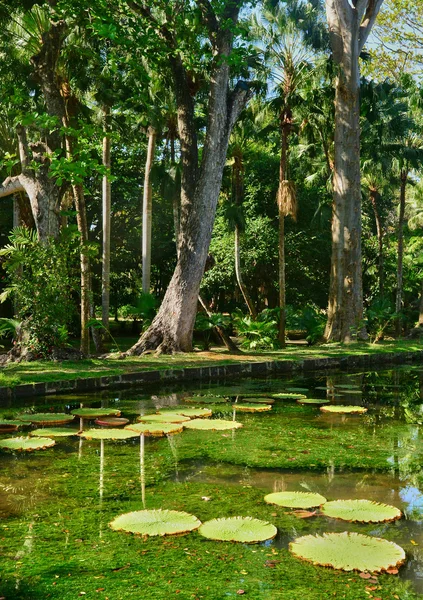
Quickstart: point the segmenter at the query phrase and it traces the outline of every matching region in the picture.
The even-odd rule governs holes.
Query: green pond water
[[[233,431],[185,431],[172,436],[121,441],[89,441],[77,437],[57,438],[55,448],[29,453],[0,453],[0,598],[22,600],[100,598],[104,600],[186,598],[215,600],[242,596],[256,600],[396,598],[403,600],[423,597],[423,368],[412,366],[390,371],[322,374],[282,379],[271,378],[180,387],[172,386],[125,390],[86,396],[59,396],[0,405],[0,418],[12,418],[23,412],[68,412],[81,406],[118,408],[130,421],[164,407],[211,407],[214,417],[239,421],[244,427]],[[358,573],[346,573],[301,562],[288,552],[289,542],[306,533],[354,531],[394,541],[406,549],[407,561],[397,575],[381,574],[371,580],[361,578]],[[217,517],[250,516],[272,522],[278,529],[277,537],[267,543],[251,545],[209,541],[194,532],[187,535],[148,539],[110,530],[108,523],[120,514],[145,508],[163,508],[191,512],[203,522]],[[391,524],[354,524],[317,515],[303,519],[288,510],[264,503],[263,496],[276,491],[312,491],[324,495],[328,500],[362,498],[393,504],[402,510],[405,517]],[[310,398],[327,399],[330,403],[367,406],[365,415],[333,415],[321,413],[318,405],[301,405],[290,399],[276,400],[269,413],[241,413],[235,403],[247,402],[250,394],[287,392],[298,387]],[[84,429],[95,426],[92,420],[82,422]],[[1,439],[21,434],[2,434]]]

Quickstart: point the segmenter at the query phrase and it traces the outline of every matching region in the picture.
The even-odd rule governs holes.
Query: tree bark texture
[[[375,218],[377,236],[378,244],[378,269],[379,291],[379,296],[382,298],[384,295],[384,256],[383,233],[383,228],[378,206],[378,199],[380,196],[376,189],[372,188],[369,191],[370,199],[372,206]]]
[[[359,68],[358,59],[373,25],[383,0],[355,0],[351,3],[347,0],[326,0],[326,10],[330,33],[334,61],[339,70],[336,82],[335,109],[335,155],[333,180],[332,247],[328,313],[325,337],[327,341],[348,342],[357,339],[366,339],[367,335],[363,323],[363,307],[361,249],[361,210],[360,155],[359,92]]]
[[[177,45],[170,32],[160,27],[159,31],[171,50],[169,60],[172,69],[177,107],[182,170],[181,177],[181,212],[178,261],[161,306],[151,325],[136,344],[128,352],[131,356],[151,349],[167,353],[192,350],[192,336],[196,313],[201,279],[204,272],[226,157],[230,132],[249,96],[247,88],[238,86],[231,92],[229,88],[230,70],[228,59],[231,52],[233,34],[227,24],[230,20],[236,24],[241,3],[237,0],[228,3],[223,15],[225,25],[211,36],[216,58],[211,71],[207,127],[200,168],[198,162],[198,150],[193,98],[190,78],[176,49]],[[148,9],[138,6],[137,11],[151,19]]]
[[[152,195],[151,170],[154,162],[154,158],[157,134],[155,129],[150,126],[147,133],[148,141],[148,145],[144,179],[142,218],[142,290],[145,294],[150,293],[151,269],[151,246],[152,224]]]
[[[102,324],[105,329],[109,330],[110,304],[110,250],[111,228],[111,183],[107,173],[103,176],[102,187],[102,226],[103,230],[102,253]],[[102,160],[103,167],[110,171],[111,165],[111,142],[109,134],[109,124],[110,108],[106,105],[103,109],[104,123],[104,130]]]
[[[398,224],[397,269],[396,303],[395,309],[398,314],[395,324],[395,331],[397,337],[401,336],[402,330],[402,320],[399,314],[402,310],[403,292],[403,266],[404,244],[404,221],[406,197],[406,188],[408,177],[408,172],[402,169],[400,177],[401,178],[400,193],[400,207]]]

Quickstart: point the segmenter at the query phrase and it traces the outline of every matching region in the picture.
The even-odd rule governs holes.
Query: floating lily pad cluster
[[[310,535],[299,538],[290,543],[289,550],[297,557],[317,565],[327,566],[348,571],[352,570],[369,571],[383,571],[400,566],[405,560],[404,550],[399,546],[384,539],[347,532],[341,533],[332,533],[314,536]],[[307,509],[319,507],[323,515],[351,522],[372,523],[390,522],[401,518],[402,512],[396,507],[364,499],[342,500],[328,501],[320,494],[305,492],[279,492],[266,495],[264,500],[269,503],[284,507],[296,509]]]

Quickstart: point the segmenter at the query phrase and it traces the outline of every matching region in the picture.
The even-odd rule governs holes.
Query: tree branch
[[[26,132],[26,128],[19,124],[16,127],[16,132],[18,140],[19,155],[21,163],[22,171],[26,170],[28,166],[30,157],[29,156],[29,151]]]
[[[244,81],[239,81],[234,89],[230,94],[229,103],[227,127],[227,130],[230,134],[240,114],[250,99],[253,95],[253,91],[248,83]]]
[[[25,188],[23,186],[20,181],[20,176],[16,176],[14,177],[8,177],[0,186],[0,198],[6,197],[19,192],[25,192]]]
[[[128,5],[134,13],[138,14],[150,22],[155,28],[157,32],[160,36],[167,44],[170,49],[175,49],[176,45],[174,36],[168,28],[157,20],[152,13],[151,9],[144,4],[132,0],[128,0]]]
[[[209,0],[197,0],[201,13],[202,13],[204,22],[207,28],[209,33],[209,37],[213,45],[215,44],[216,35],[219,29],[219,24],[214,10]]]
[[[381,7],[383,0],[368,0],[368,5],[362,22],[359,29],[359,52],[361,52],[367,40]]]

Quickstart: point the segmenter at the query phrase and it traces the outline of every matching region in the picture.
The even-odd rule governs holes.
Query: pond
[[[68,413],[83,406],[118,409],[130,422],[161,409],[204,407],[213,410],[213,418],[239,422],[243,428],[222,431],[192,430],[161,437],[138,436],[124,441],[85,439],[77,436],[57,438],[55,447],[28,453],[8,452],[0,453],[0,598],[30,600],[88,598],[115,600],[130,598],[191,598],[220,599],[244,596],[255,600],[345,598],[423,598],[423,386],[423,367],[409,366],[389,371],[348,373],[336,372],[281,379],[273,378],[173,387],[133,389],[87,396],[56,396],[0,406],[0,419],[11,419],[22,413]],[[345,531],[356,532],[392,540],[404,548],[408,559],[395,575],[381,574],[370,579],[357,572],[343,572],[302,562],[288,552],[288,542],[307,534]],[[108,524],[119,515],[145,508],[187,511],[203,522],[217,517],[250,516],[273,523],[278,529],[277,537],[259,545],[211,541],[196,533],[147,539],[111,529]],[[373,524],[350,523],[318,514],[304,514],[263,502],[266,494],[282,491],[304,491],[320,493],[328,499],[367,499],[394,505],[405,513],[402,519],[389,523]],[[319,404],[301,404],[292,397],[275,399],[270,412],[244,413],[237,407],[261,394],[299,394],[331,404],[367,407],[366,414],[332,414],[321,412]],[[95,426],[93,421],[83,420],[84,430]],[[21,434],[0,434],[2,440]],[[64,427],[79,426],[78,421]]]

